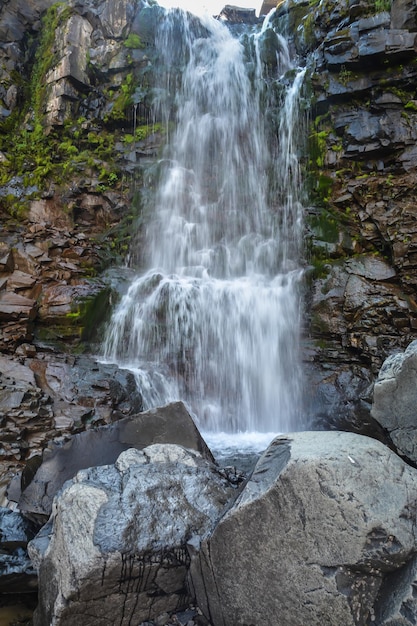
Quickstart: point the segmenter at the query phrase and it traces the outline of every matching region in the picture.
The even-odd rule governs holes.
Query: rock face
[[[211,454],[183,403],[178,402],[117,421],[113,424],[82,432],[68,439],[64,442],[52,443],[44,451],[38,468],[29,482],[24,471],[22,477],[22,484],[26,485],[18,499],[19,508],[26,516],[46,522],[52,510],[53,498],[65,482],[70,479],[81,469],[114,463],[121,452],[130,448],[141,449],[151,444],[162,443],[178,444],[201,453],[207,460],[214,461]]]
[[[409,344],[416,336],[416,174],[415,141],[417,108],[414,89],[417,24],[416,4],[405,0],[380,1],[362,0],[326,2],[306,2],[302,0],[279,4],[275,20],[277,25],[286,18],[293,42],[299,54],[307,58],[311,79],[309,86],[314,95],[306,154],[310,193],[306,219],[311,245],[308,256],[314,269],[311,276],[308,309],[311,314],[310,341],[307,354],[314,382],[320,388],[310,408],[314,426],[342,428],[374,434],[373,426],[361,431],[361,423],[369,417],[370,385],[386,357]],[[391,270],[383,276],[361,272],[356,263],[359,254],[362,263],[377,260]],[[352,388],[356,389],[356,402],[352,397]]]
[[[414,624],[417,607],[413,592],[417,570],[416,551],[415,507],[417,502],[416,472],[379,442],[356,434],[339,432],[321,433],[305,432],[278,437],[260,459],[251,478],[233,506],[222,518],[211,536],[205,540],[192,565],[192,577],[199,605],[214,626],[265,625],[265,616],[273,616],[273,622],[288,626],[334,624],[349,626]]]
[[[0,350],[0,425],[2,432],[0,451],[0,501],[5,504],[4,491],[10,476],[52,439],[111,422],[142,410],[141,397],[132,376],[114,366],[97,364],[96,359],[79,355],[87,349],[97,354],[91,344],[101,341],[100,331],[116,295],[112,285],[121,283],[119,279],[98,277],[109,263],[126,256],[139,207],[134,198],[136,185],[141,183],[140,161],[156,155],[162,142],[157,123],[150,127],[146,99],[151,88],[149,80],[142,81],[142,73],[149,68],[156,54],[154,46],[155,24],[162,8],[129,1],[69,2],[7,0],[0,5]],[[131,186],[131,170],[135,170],[135,184]]]
[[[143,409],[141,396],[136,384],[133,374],[116,366],[98,363],[93,357],[64,355],[49,351],[42,354],[30,349],[34,346],[27,343],[26,350],[30,356],[25,355],[23,350],[19,359],[0,356],[0,424],[2,431],[0,451],[0,498],[4,501],[4,490],[13,473],[23,468],[27,459],[33,464],[34,458],[51,440],[77,433],[139,412]]]
[[[373,403],[371,412],[373,417],[388,433],[399,454],[417,465],[417,387],[416,383],[417,365],[417,341],[413,341],[404,352],[396,354],[387,358],[380,371],[374,387]]]
[[[190,599],[186,586],[186,577],[189,565],[187,543],[198,543],[213,527],[228,501],[236,494],[228,482],[218,474],[214,466],[201,458],[199,454],[174,445],[155,445],[141,450],[127,450],[121,454],[114,465],[81,471],[69,482],[56,500],[50,523],[30,545],[30,555],[39,568],[40,602],[34,618],[34,626],[43,626],[52,623],[56,626],[95,625],[105,623],[111,614],[111,622],[125,626],[154,618],[166,611],[173,611],[187,605]]]

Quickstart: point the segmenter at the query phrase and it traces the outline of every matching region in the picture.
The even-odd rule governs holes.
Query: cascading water
[[[262,39],[272,23],[267,19],[260,33],[247,37],[245,46],[219,21],[206,17],[196,25],[196,18],[179,10],[168,11],[159,31],[158,49],[166,51],[167,87],[176,86],[176,123],[161,163],[161,174],[147,230],[148,270],[134,280],[112,317],[104,349],[105,358],[135,371],[148,408],[175,399],[186,400],[203,431],[236,433],[258,431],[277,433],[298,428],[300,417],[301,377],[299,354],[302,216],[296,138],[299,115],[298,108],[303,72],[293,67],[285,39],[273,31],[276,54],[272,80],[282,101],[273,103],[280,120],[271,123],[264,69]],[[174,69],[184,57],[188,59],[180,80],[175,79]],[[170,118],[161,101],[155,103],[162,118]],[[182,43],[178,50],[179,32]]]

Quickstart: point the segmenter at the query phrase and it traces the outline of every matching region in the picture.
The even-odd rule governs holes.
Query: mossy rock
[[[73,347],[82,342],[83,350],[87,348],[86,344],[100,340],[100,333],[104,323],[111,313],[112,289],[101,281],[93,281],[82,284],[79,294],[75,289],[72,299],[65,291],[65,286],[58,286],[47,303],[41,303],[35,334],[41,340],[56,344],[63,342],[72,344]]]

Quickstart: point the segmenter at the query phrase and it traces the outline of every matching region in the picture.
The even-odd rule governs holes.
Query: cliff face
[[[133,0],[71,0],[67,3],[8,1],[0,9],[0,283],[0,349],[11,366],[1,378],[0,410],[10,417],[10,442],[2,458],[17,465],[49,438],[113,419],[137,409],[141,401],[128,402],[130,382],[123,379],[115,392],[108,372],[99,371],[100,402],[88,400],[85,360],[81,365],[82,385],[74,373],[78,357],[72,355],[69,364],[61,353],[80,349],[87,340],[99,340],[95,331],[109,310],[109,290],[100,273],[111,262],[121,262],[128,252],[134,222],[141,220],[137,189],[143,185],[141,165],[157,155],[170,120],[159,120],[151,110],[160,50],[155,44],[155,27],[162,8]],[[416,336],[417,318],[416,140],[417,136],[416,49],[417,9],[413,0],[308,0],[291,0],[279,4],[274,23],[289,30],[300,58],[308,59],[311,102],[308,147],[305,160],[310,196],[306,221],[308,262],[311,266],[306,293],[306,367],[312,390],[306,406],[314,425],[370,431],[369,388],[385,356],[408,343]],[[37,437],[28,436],[18,417],[24,404],[27,415],[45,415]],[[60,373],[71,369],[71,395],[59,385]],[[22,385],[22,397],[9,396],[13,379]],[[173,94],[160,92],[159,101],[168,101]],[[27,405],[31,393],[36,400],[33,410]],[[25,372],[14,369],[17,358]],[[57,352],[51,357],[51,339]]]
[[[141,185],[140,160],[156,156],[161,142],[161,126],[149,116],[147,97],[153,82],[146,75],[154,57],[153,26],[160,8],[127,1],[53,3],[13,1],[3,3],[0,12],[0,273],[0,409],[3,445],[0,454],[0,473],[11,471],[52,438],[109,422],[142,409],[142,404],[132,376],[79,355],[88,343],[98,341],[97,329],[110,310],[111,290],[100,274],[114,260],[120,263],[128,252],[133,223],[141,212],[135,188]]]
[[[415,337],[417,325],[416,290],[416,173],[417,97],[415,88],[417,67],[417,8],[414,2],[407,0],[368,2],[364,0],[343,0],[335,2],[289,2],[289,27],[300,55],[310,54],[312,107],[309,134],[308,164],[311,205],[307,219],[310,261],[314,268],[307,308],[311,317],[312,361],[321,368],[318,391],[313,402],[315,419],[339,426],[345,424],[342,414],[351,414],[347,419],[362,423],[367,410],[369,384],[387,354],[406,345]],[[282,4],[278,12],[286,11]]]

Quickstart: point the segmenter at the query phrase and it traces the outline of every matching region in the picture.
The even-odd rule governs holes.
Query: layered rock
[[[287,16],[289,32],[300,55],[307,57],[312,79],[307,88],[314,93],[306,157],[311,201],[306,220],[311,243],[308,255],[313,269],[309,305],[311,313],[310,342],[308,348],[313,380],[319,383],[323,397],[329,390],[332,401],[312,404],[313,423],[325,428],[330,422],[333,426],[357,430],[370,407],[369,387],[386,357],[399,348],[405,348],[416,336],[416,238],[415,234],[416,178],[415,142],[416,112],[414,87],[417,22],[417,10],[413,3],[403,0],[388,2],[357,1],[308,3],[300,0],[278,5],[276,25]],[[388,266],[391,275],[380,278],[355,270],[357,254],[363,259],[374,259]],[[354,404],[350,398],[352,383],[362,397]],[[346,406],[349,410],[343,419],[335,418],[332,406],[341,414]]]
[[[40,601],[33,624],[41,626],[49,622],[58,625],[97,624],[111,617],[112,621],[125,625],[155,618],[162,613],[186,607],[190,599],[185,582],[190,560],[186,544],[197,544],[213,527],[227,503],[235,494],[234,490],[209,462],[203,460],[199,454],[174,445],[154,445],[141,450],[127,450],[120,455],[115,464],[79,472],[73,481],[68,482],[56,501],[50,523],[30,545],[30,555],[39,568]]]
[[[142,399],[132,374],[125,370],[120,370],[117,366],[101,364],[91,357],[77,357],[52,353],[32,354],[29,344],[19,360],[0,356],[0,421],[2,432],[0,452],[0,502],[5,503],[5,489],[13,474],[22,469],[28,460],[33,464],[33,457],[40,454],[49,441],[122,418],[142,410]]]
[[[381,626],[397,624],[414,625],[417,608],[413,592],[417,570],[416,552],[417,542],[413,512],[417,503],[416,472],[380,442],[351,433],[320,433],[306,432],[277,437],[260,459],[251,478],[233,506],[221,519],[212,534],[203,543],[192,564],[192,579],[200,606],[214,626],[262,625],[267,620],[288,626],[332,624],[359,626],[375,623]]]

